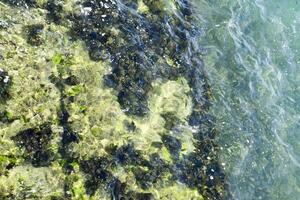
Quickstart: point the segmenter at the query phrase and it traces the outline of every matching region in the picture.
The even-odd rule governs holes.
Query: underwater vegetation
[[[20,147],[25,149],[25,153],[24,154],[25,160],[28,160],[35,167],[48,166],[52,159],[52,153],[49,149],[49,142],[51,139],[52,132],[50,127],[46,124],[41,125],[38,129],[28,129],[20,132],[15,136],[12,138],[16,143]]]
[[[107,0],[61,1],[57,0],[41,1],[15,1],[1,0],[1,19],[12,24],[1,31],[1,52],[4,61],[0,66],[4,68],[0,72],[1,116],[0,133],[3,138],[1,152],[1,160],[0,197],[6,199],[114,199],[122,200],[173,199],[224,199],[226,195],[225,186],[225,176],[218,162],[218,147],[214,141],[217,132],[214,127],[214,117],[207,114],[211,101],[210,89],[200,57],[200,50],[192,41],[201,36],[201,31],[193,22],[193,11],[191,3],[184,0],[141,0],[123,1]],[[26,11],[26,15],[18,12],[12,22],[7,15],[13,11]],[[39,174],[44,185],[38,185],[37,177],[32,173]]]
[[[27,43],[34,46],[38,46],[42,44],[43,42],[42,37],[41,39],[41,34],[43,30],[44,26],[41,24],[34,24],[36,25],[31,25],[25,28],[26,30],[25,29],[27,36]]]
[[[34,0],[1,0],[1,2],[3,2],[12,6],[17,6],[28,7],[32,7],[36,5],[36,1]]]
[[[11,81],[12,82],[10,77],[7,72],[3,70],[0,67],[0,102],[2,103],[8,99],[10,95],[9,94],[9,90],[11,85]]]

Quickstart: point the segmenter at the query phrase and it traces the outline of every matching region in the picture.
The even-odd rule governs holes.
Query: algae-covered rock
[[[15,199],[120,199],[135,199],[139,200],[156,199],[224,199],[224,175],[218,163],[217,146],[214,142],[215,132],[213,118],[204,112],[209,109],[210,97],[209,87],[197,50],[193,49],[191,42],[198,37],[198,31],[191,21],[192,6],[186,1],[161,0],[157,1],[147,0],[127,1],[103,0],[95,1],[57,0],[15,1],[2,0],[0,4],[0,20],[7,22],[4,28],[0,28],[0,54],[2,55],[0,65],[0,92],[1,96],[0,113],[0,198]]]

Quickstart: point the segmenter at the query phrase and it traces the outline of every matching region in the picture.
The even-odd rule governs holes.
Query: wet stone
[[[18,133],[17,135],[12,138],[18,146],[25,149],[24,157],[27,160],[35,167],[48,166],[51,162],[53,158],[53,153],[50,149],[50,144],[52,136],[52,132],[51,128],[49,124],[44,124],[37,128],[35,128],[27,129]]]

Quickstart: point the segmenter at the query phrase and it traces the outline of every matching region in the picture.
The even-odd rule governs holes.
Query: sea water
[[[228,189],[234,199],[293,200],[300,199],[300,69],[299,65],[300,57],[300,1],[294,0],[195,0],[199,16],[199,23],[203,29],[203,36],[200,42],[204,49],[203,58],[215,99],[211,111],[217,118],[217,125],[219,133],[218,143],[221,147],[221,161],[227,173]]]

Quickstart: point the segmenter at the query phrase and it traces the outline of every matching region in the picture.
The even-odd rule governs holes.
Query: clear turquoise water
[[[250,200],[258,199],[269,200],[295,200],[300,199],[300,65],[300,1],[294,0],[195,0],[199,16],[199,23],[203,29],[203,36],[200,42],[204,49],[203,58],[212,87],[215,98],[211,111],[217,118],[217,124],[219,132],[219,143],[222,148],[221,162],[224,162],[228,177],[228,187],[233,199]]]

